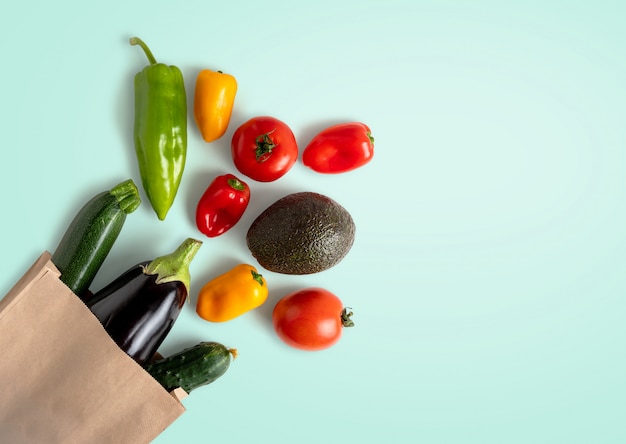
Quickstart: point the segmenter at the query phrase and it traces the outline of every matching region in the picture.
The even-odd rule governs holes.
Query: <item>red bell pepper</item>
[[[347,172],[360,167],[370,162],[374,154],[374,139],[368,126],[359,122],[349,122],[334,125],[323,130],[314,137],[304,149],[302,158],[304,165],[317,172],[330,174]]]
[[[250,190],[248,185],[231,174],[226,174],[217,177],[212,181],[200,199],[196,209],[196,224],[199,230],[208,237],[215,237],[224,233],[234,226],[241,218],[248,205],[250,198]]]

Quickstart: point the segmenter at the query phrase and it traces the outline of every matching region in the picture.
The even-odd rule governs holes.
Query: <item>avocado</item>
[[[284,274],[299,275],[316,273],[334,266],[344,258],[353,245],[355,233],[355,224],[349,212],[334,200],[324,195],[312,192],[297,192],[285,196],[268,207],[253,221],[247,233],[246,239],[249,250],[262,267],[270,271]]]

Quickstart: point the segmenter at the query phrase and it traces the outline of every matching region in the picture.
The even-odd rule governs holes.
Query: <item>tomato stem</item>
[[[352,310],[348,307],[342,310],[341,314],[341,318],[343,327],[352,327],[355,325],[351,318],[353,314],[353,312],[347,310]]]
[[[264,162],[268,160],[271,155],[272,151],[276,146],[270,136],[275,130],[269,132],[261,135],[257,137],[256,142],[256,148],[255,153],[257,162]]]

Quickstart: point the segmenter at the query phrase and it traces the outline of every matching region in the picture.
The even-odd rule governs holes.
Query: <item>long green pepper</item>
[[[182,72],[178,67],[157,62],[147,45],[136,36],[130,39],[130,45],[139,45],[145,53],[150,64],[136,74],[134,79],[135,97],[134,142],[142,184],[148,198],[159,219],[164,220],[175,199],[182,177],[185,165],[187,148],[187,113],[186,94]]]

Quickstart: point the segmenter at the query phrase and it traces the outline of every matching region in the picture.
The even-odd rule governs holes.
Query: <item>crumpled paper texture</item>
[[[108,335],[97,319],[77,296],[59,280],[60,273],[52,263],[48,252],[44,252],[26,273],[0,302],[0,442],[15,444],[97,444],[101,443],[130,444],[149,443],[186,410],[180,400],[187,395],[181,388],[169,394],[146,372],[122,351]]]

